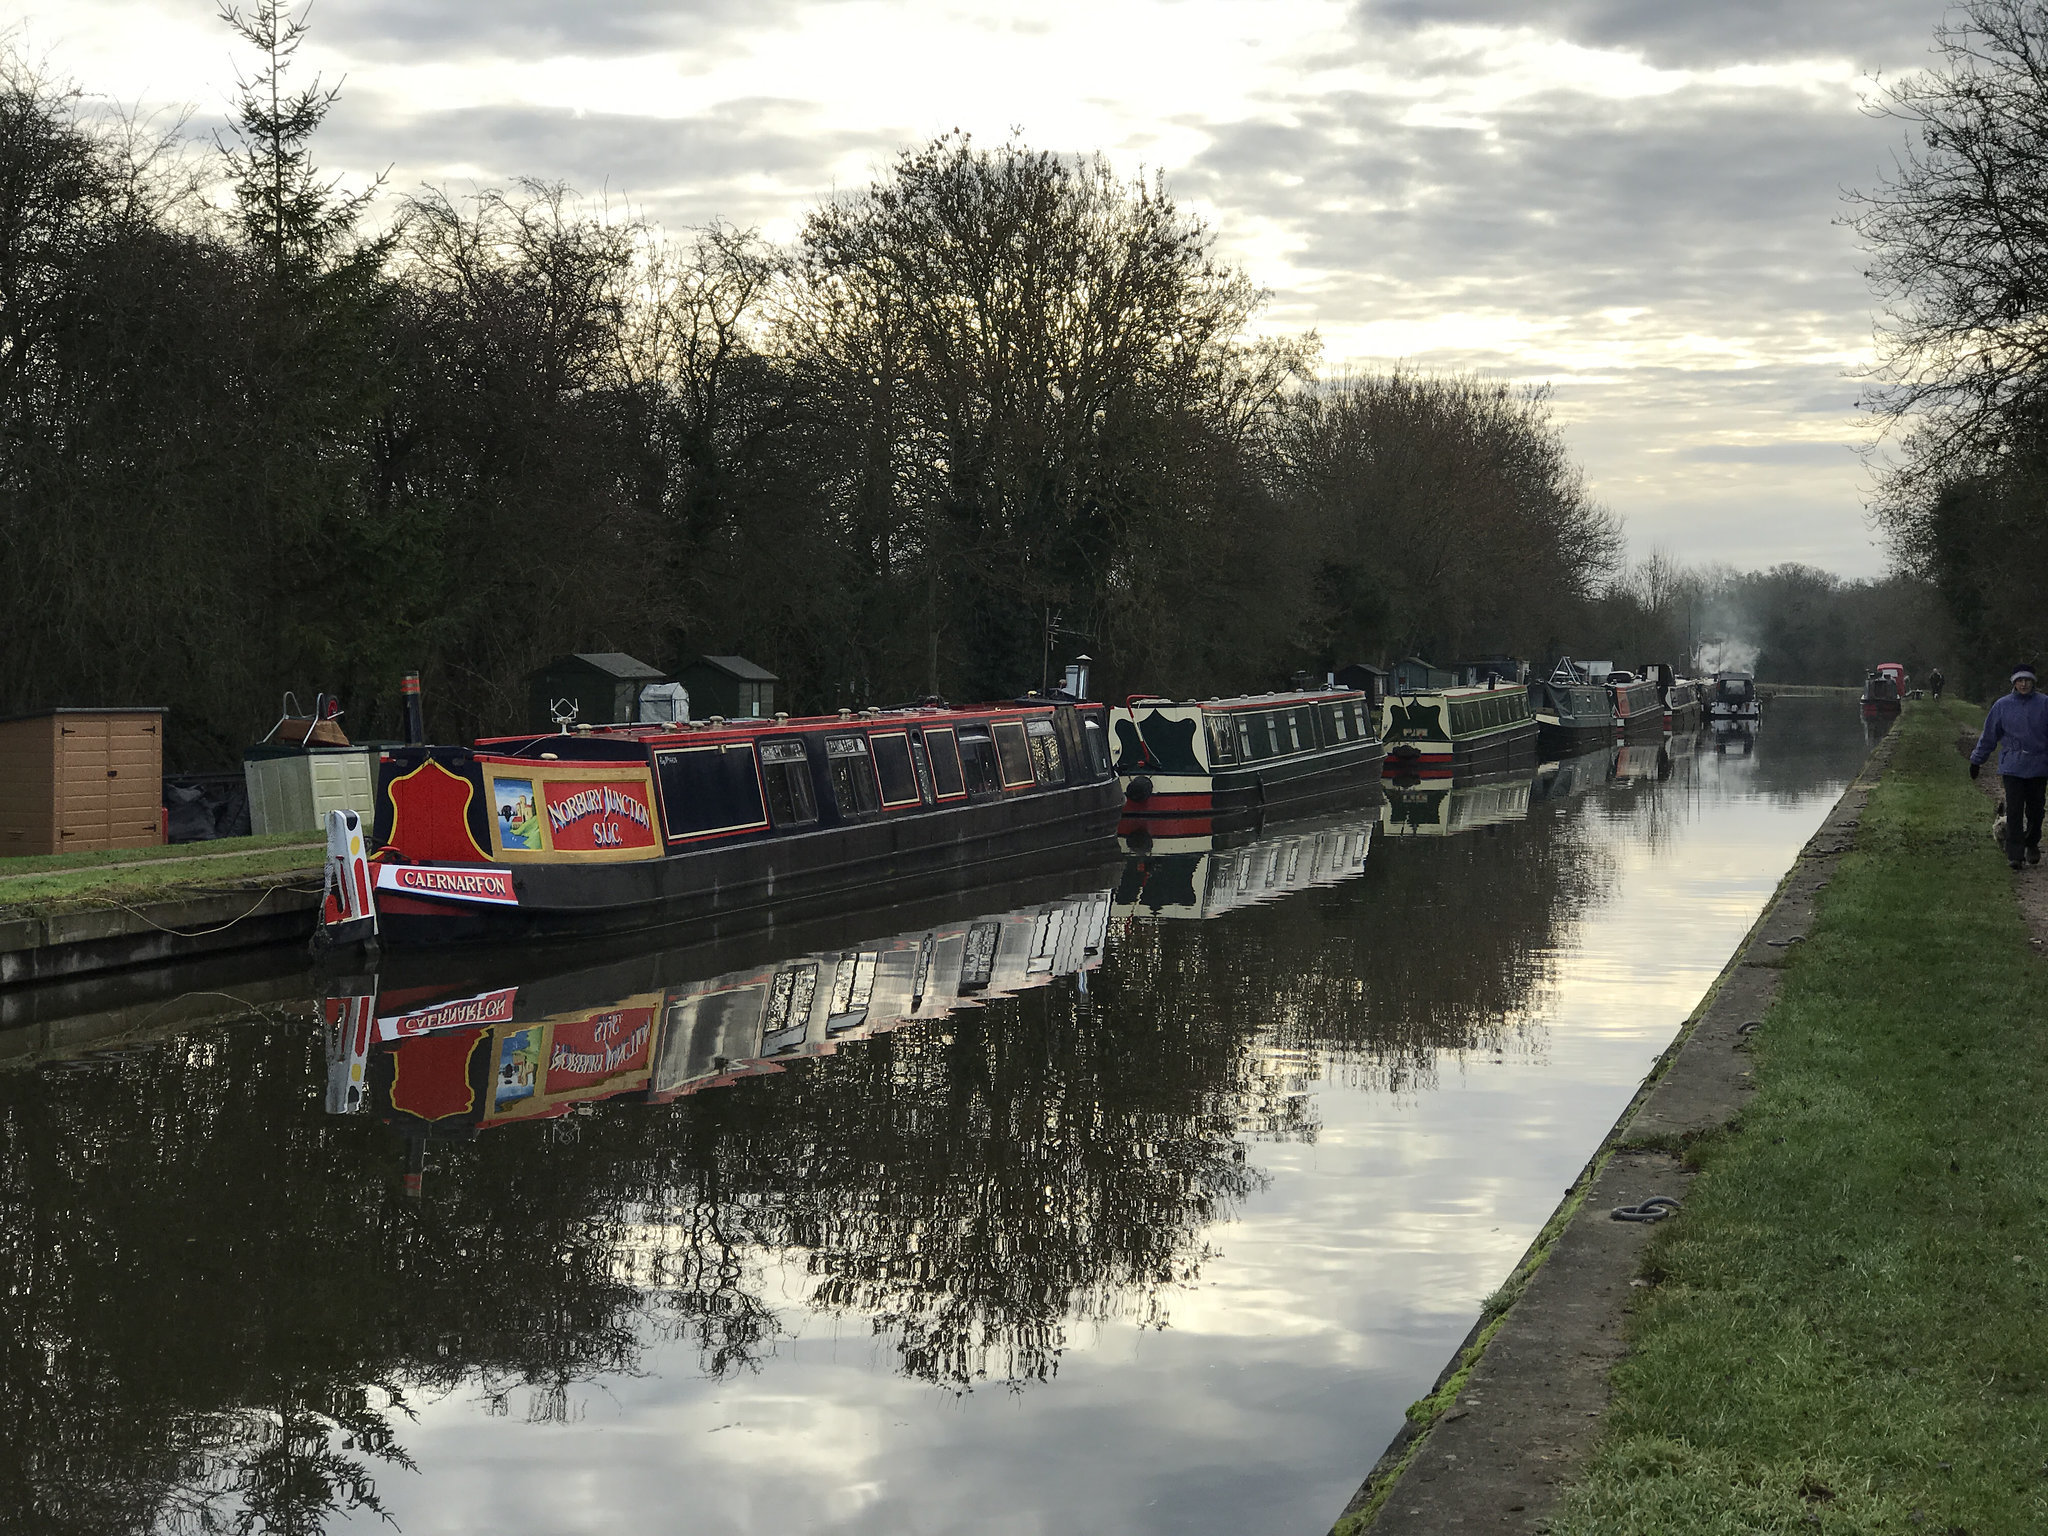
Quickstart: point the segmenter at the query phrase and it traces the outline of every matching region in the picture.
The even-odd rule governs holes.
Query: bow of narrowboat
[[[1518,685],[1468,687],[1389,695],[1382,705],[1382,736],[1386,744],[1385,775],[1397,778],[1471,777],[1535,767],[1538,729],[1527,688]]]
[[[773,903],[779,918],[1043,851],[1110,839],[1122,800],[1110,765],[1104,705],[1031,700],[1006,705],[851,712],[826,717],[613,727],[481,740],[473,747],[425,746],[388,749],[381,764],[370,846],[352,857],[330,836],[330,891],[321,931],[329,937],[410,945],[568,937],[673,923],[735,924]]]
[[[1537,724],[1539,750],[1550,758],[1564,759],[1610,745],[1615,726],[1612,700],[1606,688],[1593,680],[1585,669],[1566,657],[1560,660],[1549,676],[1528,684],[1531,706]]]
[[[1610,674],[1606,684],[1612,700],[1616,732],[1626,740],[1664,732],[1664,706],[1657,684],[1624,671]]]
[[[1367,695],[1358,689],[1326,689],[1181,703],[1158,697],[1134,696],[1111,713],[1113,762],[1125,795],[1123,832],[1161,837],[1195,836],[1244,826],[1277,811],[1296,813],[1354,796],[1378,783],[1383,753]]]

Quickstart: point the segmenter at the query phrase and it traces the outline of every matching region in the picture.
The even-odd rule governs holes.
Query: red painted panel
[[[552,844],[556,852],[586,852],[658,846],[645,782],[636,780],[598,781],[544,781],[542,788]]]
[[[475,790],[471,782],[431,760],[393,781],[388,790],[393,809],[392,828],[386,844],[414,862],[484,862],[490,859],[471,834],[466,816]]]

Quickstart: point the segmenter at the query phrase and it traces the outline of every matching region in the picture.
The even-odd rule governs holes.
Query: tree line
[[[1394,652],[1538,651],[1566,644],[1620,554],[1619,523],[1587,494],[1540,390],[1411,372],[1316,383],[1316,339],[1254,335],[1264,295],[1159,179],[1120,178],[1104,161],[949,135],[903,152],[867,186],[819,203],[786,246],[722,224],[677,235],[537,181],[479,193],[346,194],[314,164],[313,138],[334,93],[291,73],[304,26],[274,0],[230,17],[254,62],[219,146],[113,119],[15,54],[0,66],[0,578],[12,620],[0,711],[64,703],[164,703],[178,761],[227,760],[273,720],[283,690],[338,693],[358,736],[394,733],[398,678],[421,671],[437,737],[525,726],[527,672],[566,650],[623,650],[669,668],[698,653],[743,653],[773,669],[795,709],[1016,694],[1086,651],[1105,689],[1235,690]]]
[[[677,233],[544,182],[474,192],[346,190],[317,167],[312,144],[335,92],[293,74],[304,23],[278,0],[225,14],[251,58],[227,132],[210,145],[110,114],[14,53],[0,54],[0,590],[10,614],[0,713],[64,704],[163,704],[175,766],[227,764],[274,720],[284,691],[339,695],[358,739],[397,735],[399,677],[420,671],[437,739],[527,727],[527,674],[564,651],[623,650],[671,671],[698,654],[743,654],[779,673],[791,710],[1012,695],[1039,686],[1076,652],[1095,657],[1098,694],[1148,687],[1188,695],[1270,687],[1357,660],[1597,653],[1631,614],[1620,521],[1590,495],[1541,389],[1413,370],[1319,379],[1317,338],[1260,333],[1263,293],[1159,178],[1122,178],[1104,161],[949,135],[903,151],[866,186],[821,201],[785,245],[725,224]]]
[[[1724,565],[1695,566],[1655,550],[1646,559],[1624,565],[1610,578],[1589,612],[1580,659],[1612,659],[1630,665],[1657,660],[1707,675],[1719,669],[1745,670],[1766,682],[1856,686],[1878,661],[1900,661],[1917,683],[1936,667],[1951,670],[1958,647],[1952,622],[1937,587],[1916,575],[1897,572],[1875,579],[1849,579],[1808,565],[1787,562],[1764,570],[1743,571]]]
[[[1877,511],[1901,570],[1933,584],[1953,630],[1959,663],[1953,674],[1977,698],[2000,693],[2015,662],[2048,660],[2048,611],[2039,594],[2048,562],[2048,173],[2048,5],[2039,0],[1965,0],[1936,28],[1933,64],[1890,85],[1874,106],[1903,126],[1906,140],[1891,173],[1853,198],[1851,222],[1868,252],[1868,275],[1879,304],[1878,359],[1866,400],[1885,430]]]

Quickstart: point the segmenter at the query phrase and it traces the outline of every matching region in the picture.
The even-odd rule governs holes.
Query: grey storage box
[[[295,832],[312,834],[324,831],[327,812],[337,809],[354,810],[368,822],[373,812],[378,750],[375,746],[307,747],[268,744],[249,747],[244,754],[244,773],[247,782],[251,832],[258,836]]]

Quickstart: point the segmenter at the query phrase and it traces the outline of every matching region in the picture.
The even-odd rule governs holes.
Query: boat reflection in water
[[[661,954],[486,990],[412,986],[380,989],[374,977],[337,981],[326,999],[330,1113],[370,1112],[408,1137],[408,1192],[417,1193],[428,1140],[468,1137],[502,1125],[550,1119],[599,1100],[625,1096],[657,1104],[785,1068],[790,1061],[834,1053],[841,1045],[1093,970],[1101,964],[1107,937],[1111,893],[1098,889],[1032,905],[741,967],[691,980],[666,982],[660,973],[677,967]]]
[[[1748,756],[1754,752],[1758,721],[1752,717],[1716,718],[1710,722],[1710,734],[1713,751],[1717,754]]]
[[[1379,820],[1376,795],[1370,807],[1266,830],[1261,836],[1216,834],[1125,840],[1126,860],[1114,897],[1115,916],[1206,920],[1249,905],[1274,901],[1304,889],[1341,883],[1362,873]]]
[[[1531,785],[1531,802],[1560,803],[1612,782],[1617,749],[1610,740],[1595,750],[1544,763],[1539,766]]]
[[[1527,819],[1534,783],[1527,773],[1476,782],[1444,781],[1388,785],[1382,817],[1384,835],[1395,837],[1443,837]]]

